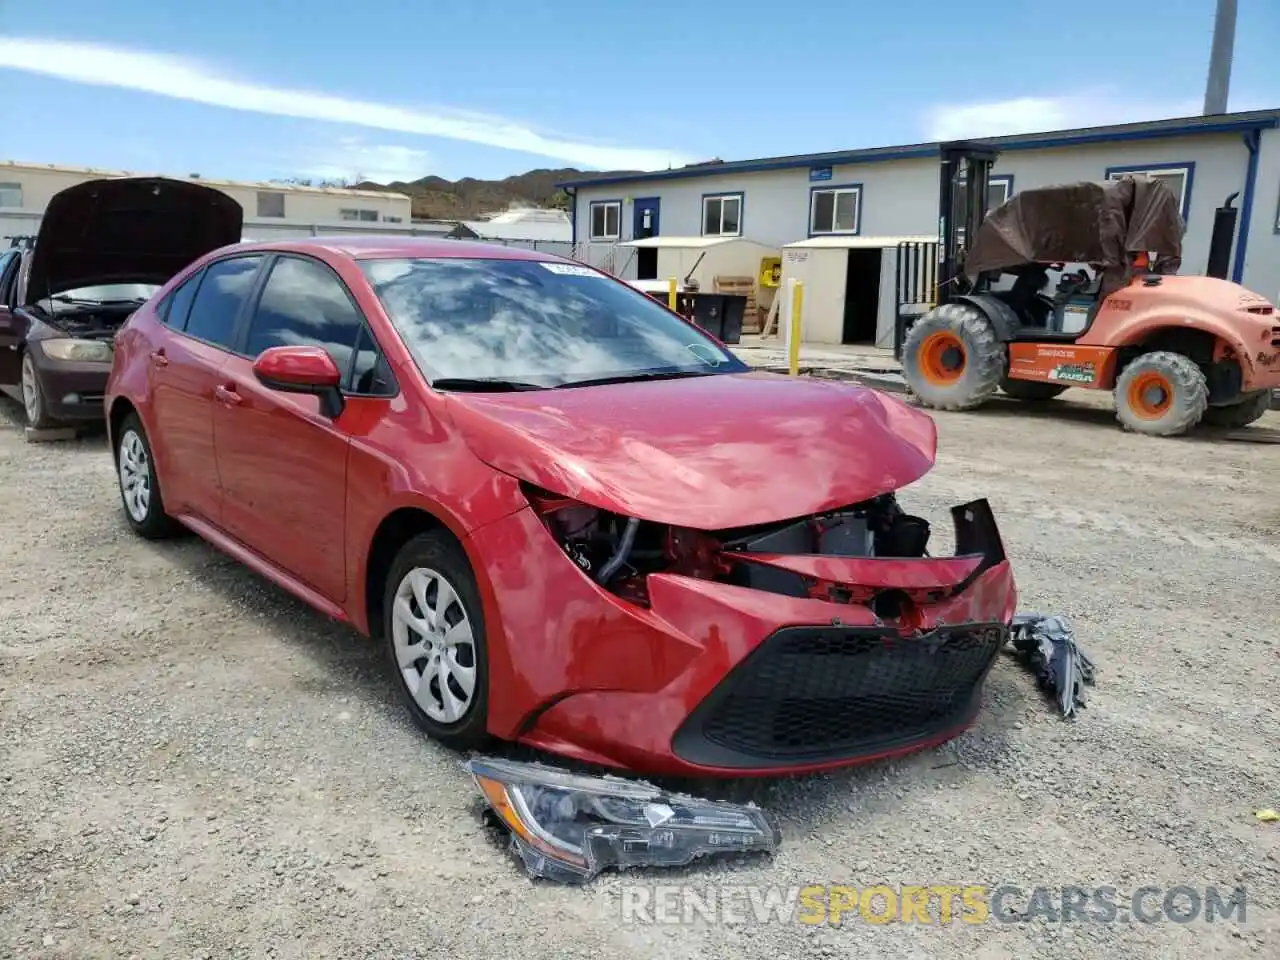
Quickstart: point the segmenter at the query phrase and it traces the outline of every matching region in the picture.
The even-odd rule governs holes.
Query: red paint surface
[[[483,602],[490,670],[490,732],[593,761],[651,771],[693,772],[671,754],[670,736],[697,703],[772,631],[790,625],[873,624],[871,611],[855,604],[798,599],[667,573],[648,578],[649,609],[630,604],[598,586],[570,561],[526,501],[517,478],[618,513],[706,530],[786,519],[859,501],[909,484],[932,466],[937,435],[932,419],[897,400],[854,385],[756,373],[503,395],[437,394],[426,385],[356,265],[355,257],[448,256],[554,259],[543,254],[450,241],[344,238],[330,242],[247,244],[237,249],[293,250],[331,265],[350,290],[402,387],[395,399],[348,398],[340,415],[327,419],[316,396],[270,390],[255,376],[252,363],[162,326],[150,305],[139,310],[119,335],[107,399],[110,412],[132,405],[149,433],[168,510],[209,540],[319,610],[369,633],[369,553],[379,527],[398,510],[420,511],[453,532],[471,560]],[[825,557],[756,557],[763,561],[843,584],[920,589],[956,586],[974,570],[972,559],[854,560]],[[1010,619],[1017,597],[1007,562],[985,572],[955,598],[917,605],[913,627]],[[173,279],[165,293],[211,256]]]

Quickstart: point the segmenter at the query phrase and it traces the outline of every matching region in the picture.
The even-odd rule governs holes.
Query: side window
[[[188,335],[217,346],[230,349],[234,338],[237,319],[243,304],[250,294],[262,259],[260,255],[233,258],[215,262],[206,268],[187,316],[185,331]]]
[[[159,312],[159,317],[162,322],[174,329],[181,331],[185,330],[190,310],[204,271],[198,271],[186,280],[167,297]]]
[[[250,324],[245,353],[252,358],[271,347],[287,345],[319,346],[327,350],[341,371],[347,371],[363,325],[363,318],[339,278],[320,262],[296,257],[280,257],[272,267]]]
[[[368,328],[362,326],[357,342],[357,347],[347,392],[359,395],[384,397],[393,396],[398,392],[399,388],[390,367]]]

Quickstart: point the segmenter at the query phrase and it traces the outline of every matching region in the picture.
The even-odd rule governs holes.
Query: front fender
[[[1191,307],[1174,314],[1162,311],[1131,316],[1114,323],[1108,337],[1109,345],[1120,347],[1139,346],[1154,335],[1165,331],[1194,330],[1210,335],[1218,342],[1214,359],[1235,359],[1240,366],[1242,377],[1242,390],[1246,392],[1280,385],[1280,336],[1269,321],[1274,317],[1255,316],[1243,313],[1229,319],[1219,313]]]

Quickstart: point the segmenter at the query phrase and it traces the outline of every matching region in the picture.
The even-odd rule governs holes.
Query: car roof
[[[559,256],[545,252],[498,244],[428,237],[390,235],[342,235],[291,240],[249,241],[223,248],[220,252],[253,250],[307,253],[323,253],[357,259],[414,258],[465,258],[570,262]]]

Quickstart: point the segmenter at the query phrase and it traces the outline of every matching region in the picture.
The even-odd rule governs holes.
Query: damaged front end
[[[903,510],[892,492],[838,510],[746,528],[698,530],[624,517],[526,484],[525,493],[546,530],[582,573],[627,605],[650,610],[672,623],[683,614],[683,604],[664,612],[661,600],[681,584],[743,611],[744,627],[759,634],[706,688],[683,690],[689,709],[670,730],[668,744],[679,765],[704,771],[751,772],[817,769],[922,748],[952,737],[971,723],[979,707],[983,682],[1008,637],[1017,597],[1000,536],[987,501],[978,500],[952,508],[956,550],[949,556],[929,556],[930,523]],[[700,629],[681,628],[698,642],[737,624],[703,619]]]

